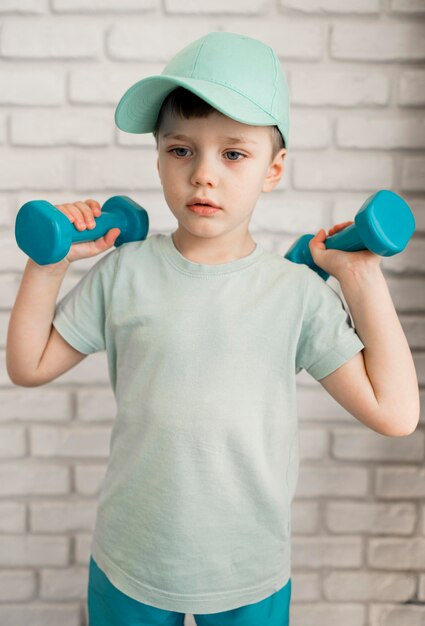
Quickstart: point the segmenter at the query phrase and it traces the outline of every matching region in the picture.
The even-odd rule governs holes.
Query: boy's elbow
[[[414,433],[419,423],[420,419],[420,415],[418,410],[418,412],[413,412],[408,415],[401,416],[401,413],[394,415],[393,419],[389,419],[387,416],[387,425],[386,432],[382,433],[391,437],[402,437],[410,435]]]
[[[35,377],[26,376],[13,372],[8,369],[7,371],[9,378],[14,385],[21,387],[35,387],[40,386],[44,383],[34,376]]]

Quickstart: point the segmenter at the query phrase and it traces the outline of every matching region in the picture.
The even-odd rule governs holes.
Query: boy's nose
[[[195,160],[191,177],[191,181],[193,185],[203,185],[216,186],[217,182],[217,173],[210,159],[204,158],[200,158]]]

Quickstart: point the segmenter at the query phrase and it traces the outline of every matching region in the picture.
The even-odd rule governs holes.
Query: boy
[[[289,623],[290,583],[290,508],[298,473],[298,435],[294,375],[304,367],[344,408],[370,428],[389,437],[412,433],[418,421],[418,388],[413,360],[380,268],[380,258],[367,250],[353,253],[325,249],[323,229],[309,244],[316,263],[339,280],[355,323],[355,331],[338,295],[313,271],[266,250],[252,239],[248,226],[259,195],[273,190],[282,176],[289,131],[289,102],[286,81],[273,50],[259,41],[235,33],[209,33],[180,51],[159,76],[144,79],[125,92],[116,110],[116,125],[128,132],[155,132],[158,154],[157,166],[165,198],[179,225],[172,235],[159,234],[119,247],[100,259],[55,308],[56,295],[70,262],[111,248],[119,231],[115,228],[95,242],[73,245],[65,261],[43,268],[28,260],[10,322],[7,350],[8,373],[15,384],[32,387],[49,382],[95,351],[106,349],[111,382],[117,401],[117,414],[111,437],[111,453],[99,503],[90,564],[88,601],[91,626],[147,624],[182,625],[185,613],[193,613],[199,626],[282,626]],[[83,219],[81,228],[92,227],[92,217],[101,211],[96,200],[58,206],[73,221]],[[332,227],[329,234],[346,226],[349,222]]]

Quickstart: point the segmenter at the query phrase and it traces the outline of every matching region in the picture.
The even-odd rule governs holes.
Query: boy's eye
[[[244,158],[246,156],[237,151],[227,151],[226,154],[229,155],[233,155],[232,157],[229,157],[229,160],[234,161],[240,160],[242,159],[238,159],[238,155]],[[236,154],[236,158],[233,158],[234,154],[235,156]]]
[[[178,157],[182,157],[186,156],[185,154],[177,153],[177,151],[188,151],[188,149],[182,147],[178,147],[170,150],[170,152],[174,152]]]

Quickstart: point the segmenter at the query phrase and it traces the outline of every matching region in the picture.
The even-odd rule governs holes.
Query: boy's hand
[[[100,204],[95,200],[89,199],[84,202],[80,201],[54,206],[66,215],[79,231],[95,228],[95,222],[94,217],[98,217],[102,214]],[[105,235],[93,241],[82,242],[73,244],[65,259],[70,263],[76,260],[89,257],[94,256],[112,247],[120,232],[120,228],[111,228]]]
[[[324,242],[326,237],[332,235],[350,225],[354,223],[352,220],[335,225],[328,231],[328,236],[323,228],[309,242],[309,248],[314,261],[319,267],[339,280],[342,275],[346,272],[356,272],[365,270],[370,267],[379,265],[382,259],[380,256],[368,250],[362,250],[353,252],[349,252],[333,249],[327,249]]]

